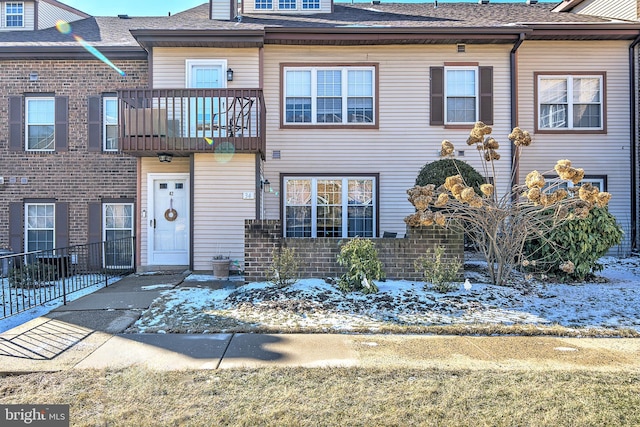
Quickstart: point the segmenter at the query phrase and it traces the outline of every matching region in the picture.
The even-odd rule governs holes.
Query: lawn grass
[[[56,373],[42,373],[2,378],[0,384],[0,404],[70,404],[72,426],[415,426],[612,426],[640,425],[640,373],[576,371],[543,371],[332,368],[276,368],[244,370],[186,371],[161,372],[138,368],[129,368],[122,370],[75,370]]]

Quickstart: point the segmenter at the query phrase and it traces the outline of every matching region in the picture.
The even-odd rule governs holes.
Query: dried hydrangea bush
[[[532,239],[544,239],[553,230],[565,222],[577,218],[585,218],[593,208],[607,206],[611,196],[587,183],[565,189],[566,180],[578,185],[584,177],[584,169],[572,167],[571,161],[564,159],[558,161],[553,170],[542,173],[533,170],[526,177],[524,184],[515,185],[499,196],[493,184],[484,184],[480,187],[482,195],[478,195],[464,180],[460,174],[448,177],[443,185],[437,188],[433,185],[415,186],[407,191],[409,201],[416,207],[416,212],[404,219],[407,224],[414,227],[435,225],[445,227],[462,224],[470,237],[487,262],[489,275],[493,284],[508,285],[511,273],[526,262],[522,254],[525,243]],[[479,121],[470,133],[467,144],[476,147],[481,158],[484,176],[497,183],[495,162],[500,160],[498,141],[491,136],[492,128]],[[532,144],[531,134],[516,127],[508,137],[515,147],[514,159],[520,159],[522,149]],[[444,140],[441,145],[441,157],[451,158],[456,151],[452,142]],[[563,268],[571,268],[571,260],[562,260]],[[544,176],[555,172],[556,177],[548,179]],[[518,169],[514,163],[513,172]],[[516,182],[513,175],[510,182]]]

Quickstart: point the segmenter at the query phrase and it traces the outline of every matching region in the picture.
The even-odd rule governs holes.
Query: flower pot
[[[229,259],[212,259],[213,275],[215,279],[228,279],[229,275],[229,271],[230,261]]]

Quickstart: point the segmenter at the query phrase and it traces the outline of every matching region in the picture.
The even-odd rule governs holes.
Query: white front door
[[[149,214],[148,218],[149,234],[148,243],[149,265],[189,265],[189,249],[190,245],[189,238],[190,223],[189,200],[189,174],[149,174],[148,178],[149,202]]]

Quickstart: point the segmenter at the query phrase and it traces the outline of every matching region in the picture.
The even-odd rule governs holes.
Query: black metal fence
[[[103,282],[108,287],[109,279],[133,272],[135,268],[135,237],[121,239],[55,249],[22,253],[18,254],[5,251],[0,252],[0,287],[2,302],[0,319],[8,317],[60,298],[66,305],[67,295]]]

